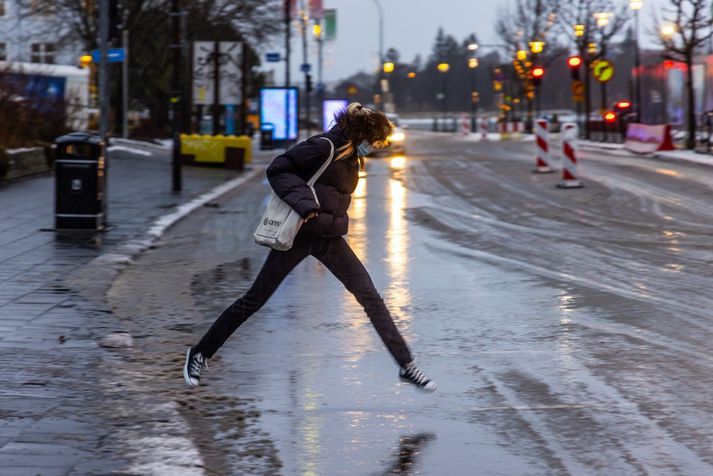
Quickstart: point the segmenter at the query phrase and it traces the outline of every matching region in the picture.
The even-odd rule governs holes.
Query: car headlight
[[[389,142],[401,142],[405,140],[405,134],[402,132],[395,132],[395,133],[391,135],[388,139]]]

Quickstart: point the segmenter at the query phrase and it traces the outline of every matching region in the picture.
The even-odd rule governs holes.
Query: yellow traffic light
[[[408,78],[412,79],[416,77],[416,73],[414,72],[409,72],[407,76],[408,76]]]
[[[313,35],[315,38],[319,38],[321,37],[322,29],[320,24],[318,23],[317,23],[313,25]]]
[[[470,69],[474,69],[478,67],[479,63],[477,58],[470,58],[468,61],[468,66]]]
[[[83,55],[79,58],[80,66],[85,68],[89,66],[92,62],[92,56],[90,55]]]
[[[383,70],[385,73],[389,73],[393,72],[395,68],[395,64],[392,62],[385,62],[383,65]]]
[[[529,46],[532,53],[534,54],[538,54],[543,52],[546,43],[543,41],[536,40],[538,41],[533,41],[529,42]]]
[[[441,63],[437,65],[438,72],[439,71],[445,73],[449,71],[450,67],[451,66],[447,63]]]
[[[527,51],[523,49],[519,49],[516,54],[517,60],[522,61],[526,60],[527,58]]]

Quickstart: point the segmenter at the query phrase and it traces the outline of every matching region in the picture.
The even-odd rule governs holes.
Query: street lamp
[[[542,53],[546,44],[544,41],[538,40],[534,40],[536,41],[530,41],[529,44],[530,50],[534,55]]]
[[[593,14],[597,21],[597,26],[602,28],[607,26],[613,13],[609,12],[598,12]]]
[[[665,23],[665,24],[661,26],[661,31],[660,29],[661,36],[665,39],[670,40],[677,31],[677,30],[676,26],[672,23]]]
[[[446,93],[445,95],[446,87],[446,74],[450,69],[450,65],[444,62],[437,65],[437,70],[442,74],[440,98],[442,102],[442,105],[444,120],[447,115],[447,110]]]
[[[471,43],[469,44],[468,44],[467,48],[469,51],[473,51],[473,52],[478,50],[479,46],[477,43]]]
[[[476,80],[477,82],[476,74],[476,70],[479,66],[479,62],[477,58],[473,57],[468,59],[468,67],[471,71],[471,106],[470,110],[471,116],[471,132],[476,132],[476,121],[475,116],[477,104],[479,97],[476,87]]]
[[[641,73],[639,35],[639,12],[643,5],[643,0],[630,0],[630,8],[634,11],[635,23],[635,65],[634,70],[635,90],[636,118],[637,122],[641,123]]]

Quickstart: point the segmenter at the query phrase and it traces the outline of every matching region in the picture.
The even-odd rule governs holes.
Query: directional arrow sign
[[[592,67],[592,73],[595,79],[600,82],[603,83],[610,81],[613,77],[615,73],[615,69],[613,63],[607,60],[600,60],[595,63]]]

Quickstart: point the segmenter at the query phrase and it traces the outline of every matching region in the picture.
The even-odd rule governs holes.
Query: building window
[[[7,60],[7,56],[6,43],[4,43],[0,42],[0,61],[5,61]]]
[[[54,43],[35,43],[31,45],[31,62],[35,63],[39,63],[54,64],[55,48]]]
[[[6,14],[6,8],[5,1],[0,1],[0,17],[5,16]]]

